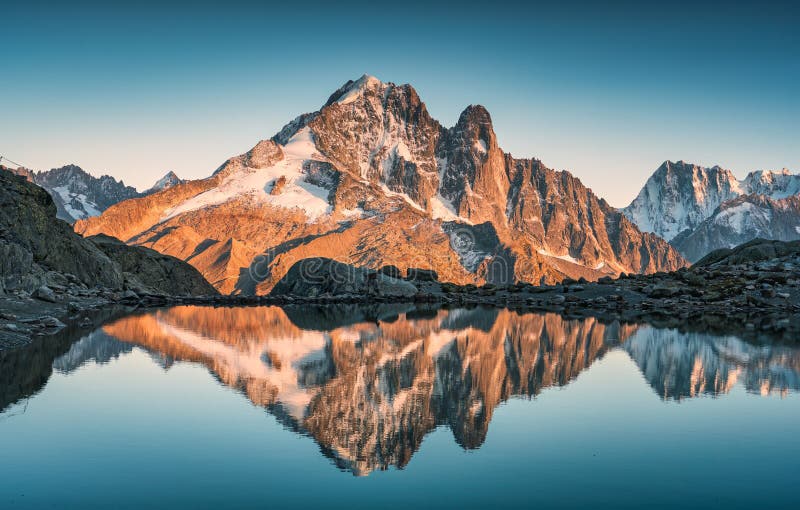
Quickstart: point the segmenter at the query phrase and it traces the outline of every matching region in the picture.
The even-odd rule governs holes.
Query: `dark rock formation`
[[[401,296],[410,297],[417,293],[417,288],[411,283],[393,278],[379,272],[342,263],[322,257],[305,259],[295,263],[273,289],[271,295],[286,295],[312,297],[328,295],[366,294],[380,296]]]
[[[800,240],[792,242],[784,242],[773,240],[755,239],[734,248],[725,248],[713,251],[697,262],[693,267],[718,266],[734,265],[766,261],[793,256],[800,256]]]
[[[103,235],[97,235],[86,239],[93,243],[118,265],[122,271],[125,279],[126,287],[139,291],[171,295],[214,295],[218,293],[214,287],[204,279],[202,275],[192,266],[178,259],[141,246],[129,246],[115,238]]]
[[[68,285],[79,285],[85,288],[100,286],[119,291],[129,285],[166,293],[194,293],[213,294],[213,290],[196,270],[182,261],[141,248],[131,248],[104,238],[93,242],[76,235],[67,223],[56,218],[56,207],[50,195],[42,188],[9,172],[0,172],[0,293],[18,291],[30,293],[44,285],[62,288]]]

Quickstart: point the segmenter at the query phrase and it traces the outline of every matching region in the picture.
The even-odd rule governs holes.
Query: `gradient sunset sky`
[[[762,5],[670,2],[657,8],[632,2],[609,6],[587,3],[521,5],[498,2],[468,2],[436,7],[414,2],[287,2],[277,5],[233,2],[186,5],[144,1],[121,7],[87,3],[49,4],[29,0],[0,8],[3,26],[0,32],[0,154],[37,170],[75,163],[94,174],[109,173],[143,190],[170,169],[185,178],[206,177],[227,158],[244,152],[300,113],[316,110],[344,82],[366,73],[387,81],[413,84],[435,118],[450,127],[467,104],[483,104],[491,113],[501,147],[517,157],[536,157],[552,168],[570,170],[614,206],[626,206],[656,167],[666,159],[729,167],[740,177],[750,170],[787,168],[800,172],[800,15],[789,1]]]

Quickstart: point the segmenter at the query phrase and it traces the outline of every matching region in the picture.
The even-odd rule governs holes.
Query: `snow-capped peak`
[[[344,86],[336,102],[340,104],[347,104],[356,100],[361,94],[366,89],[376,88],[384,86],[383,82],[371,75],[364,74],[357,80],[349,83]]]
[[[169,171],[169,172],[156,182],[146,193],[151,193],[162,190],[184,182],[173,171]]]
[[[622,212],[642,230],[653,232],[670,241],[685,230],[694,228],[712,215],[721,204],[736,197],[749,194],[763,195],[775,199],[780,199],[800,193],[800,175],[792,174],[787,168],[780,171],[753,171],[742,180],[737,180],[731,171],[717,166],[708,168],[680,161],[676,163],[667,161],[657,169],[631,204]]]

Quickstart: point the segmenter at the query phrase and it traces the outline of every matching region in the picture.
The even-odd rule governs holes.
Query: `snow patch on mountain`
[[[573,264],[582,265],[578,260],[568,254],[560,255],[556,255],[544,249],[538,249],[537,252],[542,255],[562,260],[573,263]]]
[[[770,222],[771,216],[770,212],[746,201],[733,207],[722,209],[714,218],[714,223],[722,226],[726,226],[736,233],[741,235],[745,230],[750,222],[758,220],[764,223]]]
[[[742,182],[745,193],[752,193],[769,196],[774,199],[781,199],[800,194],[800,175],[792,174],[789,170],[784,168],[780,171],[759,170],[750,173]]]
[[[52,188],[52,192],[55,192],[62,201],[64,208],[70,216],[75,219],[80,219],[101,214],[101,210],[96,204],[89,200],[85,194],[70,191],[70,187],[66,185]]]
[[[451,201],[445,198],[441,194],[437,194],[429,200],[431,217],[434,219],[439,219],[445,221],[452,221],[466,224],[473,225],[472,221],[459,215],[455,207]]]
[[[324,215],[330,213],[332,209],[328,199],[329,190],[306,181],[303,166],[304,162],[314,159],[322,161],[309,128],[305,127],[298,131],[285,145],[281,146],[284,158],[274,165],[261,169],[244,167],[227,175],[221,184],[165,211],[161,221],[165,221],[180,214],[227,202],[238,197],[248,195],[268,204],[287,209],[297,208],[303,211],[310,220],[315,220]],[[277,180],[285,180],[285,186],[276,194],[271,193]]]

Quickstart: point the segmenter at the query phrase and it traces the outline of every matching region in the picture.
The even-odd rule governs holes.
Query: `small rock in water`
[[[56,318],[51,316],[46,316],[41,318],[39,322],[44,326],[48,328],[62,328],[66,326],[65,324]]]
[[[124,301],[134,301],[139,299],[139,296],[134,291],[130,290],[126,290],[119,296],[119,300]]]

